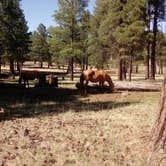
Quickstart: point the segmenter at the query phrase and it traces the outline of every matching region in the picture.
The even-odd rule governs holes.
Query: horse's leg
[[[80,77],[80,92],[82,96],[84,92],[84,87],[85,89],[84,84],[84,74],[82,73]]]
[[[113,90],[114,92],[114,85],[111,78],[107,81],[112,92]]]
[[[84,94],[86,97],[87,93],[87,89],[89,81],[86,81],[84,89]]]
[[[103,93],[104,91],[104,81],[102,81],[101,84],[101,89]]]
[[[99,87],[100,91],[103,91],[103,81],[99,81]]]

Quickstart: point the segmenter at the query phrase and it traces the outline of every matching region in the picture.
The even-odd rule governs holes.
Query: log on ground
[[[135,82],[119,81],[114,81],[114,87],[115,85],[114,90],[117,91],[155,91],[153,92],[158,91],[162,90],[161,89],[161,83],[147,82],[139,82],[133,81]],[[99,90],[102,88],[97,84],[90,83],[89,85],[88,83],[87,89],[90,89]],[[110,90],[108,85],[104,85],[103,90],[106,91]],[[79,90],[80,88],[80,83],[76,83],[76,86]]]
[[[151,82],[139,82],[133,81],[135,82],[120,81],[122,82],[118,81],[113,83],[115,84],[115,90],[120,90],[135,91],[161,91],[161,83]]]

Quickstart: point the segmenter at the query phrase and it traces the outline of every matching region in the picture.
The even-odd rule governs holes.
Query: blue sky
[[[48,28],[48,27],[52,25],[55,26],[56,24],[53,17],[51,16],[53,15],[55,10],[58,8],[57,1],[58,0],[22,0],[21,3],[21,7],[23,10],[26,20],[28,23],[29,30],[32,31],[36,30],[39,24],[42,23]],[[95,0],[90,0],[89,6],[89,10],[92,11],[93,11],[95,4]]]

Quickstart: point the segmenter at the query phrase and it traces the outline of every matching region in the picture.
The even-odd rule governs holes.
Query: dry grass
[[[18,166],[27,165],[55,165],[59,166],[63,165],[90,166],[121,166],[123,165],[140,166],[146,165],[149,136],[150,131],[155,119],[155,113],[157,108],[159,97],[159,92],[122,92],[124,93],[102,94],[89,95],[88,97],[84,98],[77,96],[77,101],[73,101],[57,102],[56,100],[48,101],[43,101],[39,103],[35,102],[35,107],[30,107],[35,111],[44,107],[45,106],[52,109],[51,113],[47,112],[45,107],[44,113],[37,116],[27,118],[15,118],[12,120],[0,122],[0,133],[1,137],[0,142],[0,165],[14,165]]]
[[[64,80],[59,80],[59,88],[41,88],[19,89],[16,88],[0,89],[0,104],[5,110],[9,112],[9,119],[0,122],[0,165],[11,166],[21,166],[25,165],[30,166],[89,166],[142,166],[146,165],[148,154],[148,145],[150,132],[156,117],[156,112],[159,100],[160,92],[126,92],[106,93],[102,94],[97,92],[86,97],[80,97],[78,90],[75,89],[75,85],[67,78]],[[133,79],[139,82],[143,79],[144,75],[133,75]],[[157,80],[160,82],[163,76],[157,76]],[[112,80],[116,80],[117,76],[114,75]],[[31,87],[35,84],[31,81]],[[79,78],[77,75],[76,83]],[[30,64],[25,64],[29,67]],[[17,80],[12,83],[17,83]]]

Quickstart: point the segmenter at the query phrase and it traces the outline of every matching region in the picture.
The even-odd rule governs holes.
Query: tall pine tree
[[[157,38],[158,26],[159,22],[164,20],[166,19],[165,15],[166,16],[165,10],[166,8],[166,1],[164,0],[149,0],[150,10],[150,14],[151,20],[150,20],[152,24],[152,32],[153,34],[152,39],[151,56],[151,73],[150,77],[151,79],[155,79],[156,65],[156,46]]]
[[[51,58],[52,61],[56,63],[59,68],[61,66],[59,65],[64,65],[66,62],[66,57],[61,54],[61,49],[62,51],[64,47],[65,49],[65,43],[63,39],[63,32],[61,28],[57,26],[58,27],[54,27],[52,26],[48,28],[49,35],[52,36],[48,39],[49,45],[49,51]]]
[[[80,48],[82,51],[83,55],[81,57],[82,70],[84,70],[88,68],[88,59],[89,55],[88,51],[89,41],[90,23],[90,16],[91,16],[89,11],[84,11],[81,17],[81,25],[80,29],[81,27],[80,38]]]
[[[97,0],[96,5],[96,7],[92,21],[92,41],[91,45],[94,51],[96,48],[97,54],[97,58],[100,57],[99,60],[101,62],[101,66],[99,67],[102,67],[105,58],[107,60],[110,59],[106,56],[110,54],[118,59],[118,79],[121,80],[123,79],[123,68],[122,46],[115,34],[118,34],[123,27],[124,23],[124,15],[125,17],[124,8],[125,4],[126,6],[126,1],[124,0],[116,0],[118,1],[111,0],[107,0],[101,1],[103,0]]]
[[[94,12],[95,13],[91,16],[90,31],[89,48],[88,47],[91,56],[90,57],[91,63],[97,67],[100,68],[104,68],[104,64],[109,61],[108,60],[110,55],[109,52],[110,52],[108,43],[109,39],[108,34],[108,25],[105,20],[106,20],[109,10],[110,5],[110,1],[108,0],[97,0],[96,2],[96,6]]]
[[[122,26],[117,28],[113,35],[120,46],[121,44],[122,53],[126,56],[128,65],[128,69],[129,81],[131,81],[132,66],[134,58],[135,58],[139,51],[143,50],[144,35],[145,35],[144,31],[145,27],[144,21],[142,19],[144,15],[143,9],[145,4],[144,1],[138,1],[128,0],[123,8],[123,24]]]
[[[49,63],[50,61],[49,47],[48,42],[48,33],[46,27],[41,23],[40,25],[39,23],[39,27],[38,25],[37,31],[34,32],[32,36],[32,41],[31,50],[30,54],[33,59],[38,61],[40,62],[40,66],[42,69],[43,65],[43,62],[46,61]]]
[[[62,37],[65,44],[65,49],[64,47],[62,51],[61,49],[61,53],[64,57],[64,54],[68,60],[69,64],[69,70],[71,73],[71,79],[72,81],[74,77],[73,72],[74,74],[73,70],[74,58],[76,57],[80,57],[83,53],[81,49],[80,48],[80,32],[81,34],[80,25],[81,24],[80,22],[83,11],[87,4],[87,0],[58,0],[59,8],[55,13],[54,16],[56,21],[59,25],[62,31],[63,31],[63,35]]]
[[[1,55],[5,56],[9,61],[10,65],[10,70],[13,75],[14,73],[14,62],[23,61],[28,52],[29,40],[29,35],[28,30],[27,23],[24,16],[23,12],[20,7],[20,1],[18,0],[2,0],[0,3],[1,12],[0,27],[0,38],[2,50]]]

